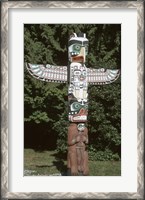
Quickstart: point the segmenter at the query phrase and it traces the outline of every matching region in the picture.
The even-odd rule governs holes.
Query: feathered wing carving
[[[34,64],[26,63],[26,66],[29,72],[33,77],[42,81],[51,82],[59,82],[63,83],[67,82],[67,66],[55,66],[48,64],[44,65],[40,64],[41,65],[37,64]]]
[[[92,68],[87,68],[87,76],[88,82],[89,84],[98,85],[109,84],[113,82],[118,78],[120,74],[120,70],[116,69],[118,70],[103,69],[105,68],[96,69]]]

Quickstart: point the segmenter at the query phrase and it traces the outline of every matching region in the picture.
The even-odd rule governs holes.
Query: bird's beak
[[[80,54],[76,56],[72,57],[72,62],[76,62],[85,63],[86,59],[85,47],[81,47]]]

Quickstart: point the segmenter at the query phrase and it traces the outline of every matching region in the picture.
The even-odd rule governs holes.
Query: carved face
[[[78,130],[80,131],[84,131],[85,127],[85,124],[83,123],[79,123],[77,126]]]
[[[74,96],[75,95],[71,94],[68,99],[69,101],[69,121],[74,122],[85,122],[87,121],[88,109],[88,102],[83,100],[79,102]]]
[[[88,40],[85,36],[85,34],[81,34],[80,36],[77,36],[75,32],[71,37],[69,41],[69,46],[68,51],[69,55],[67,56],[69,56],[69,60],[70,62],[74,62],[85,63],[86,61],[86,56],[88,53]]]
[[[82,64],[73,62],[73,64],[72,62],[70,66],[71,70],[70,68],[71,75],[70,73],[71,78],[70,82],[74,82],[79,84],[78,87],[81,83],[82,84],[86,82],[87,74],[87,68],[84,66]]]

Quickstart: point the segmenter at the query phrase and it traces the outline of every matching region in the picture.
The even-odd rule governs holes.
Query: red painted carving
[[[81,131],[78,130],[77,123],[71,123],[68,129],[68,149],[67,162],[67,166],[69,170],[70,168],[71,176],[84,175],[89,175],[88,162],[88,154],[86,146],[88,143],[88,130],[85,126],[85,129]]]

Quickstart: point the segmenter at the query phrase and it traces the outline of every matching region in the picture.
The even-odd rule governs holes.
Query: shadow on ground
[[[53,162],[53,163],[56,167],[59,172],[60,172],[62,176],[67,176],[67,165],[65,163],[67,156],[67,154],[63,154],[55,153],[51,155],[54,156],[56,160],[54,161]]]

